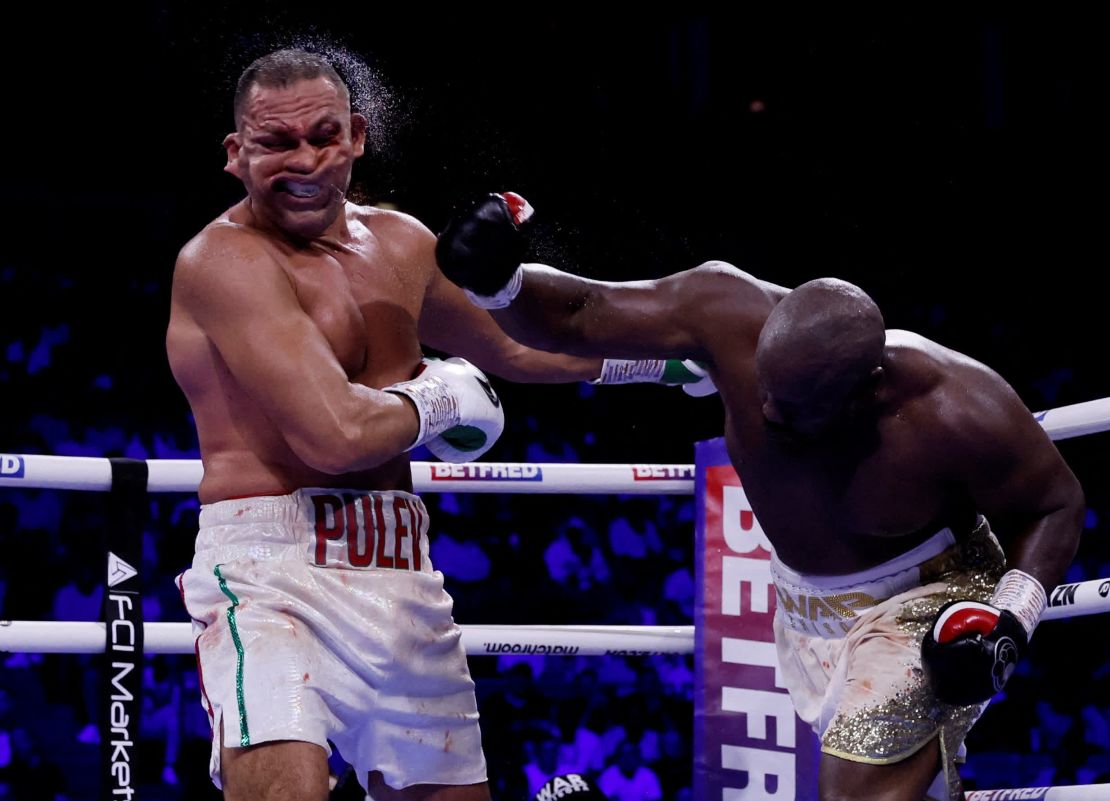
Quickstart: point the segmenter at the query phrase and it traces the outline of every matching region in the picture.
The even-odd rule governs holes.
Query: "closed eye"
[[[282,151],[294,148],[295,144],[292,140],[273,138],[265,138],[256,140],[257,144],[265,149],[272,151]]]

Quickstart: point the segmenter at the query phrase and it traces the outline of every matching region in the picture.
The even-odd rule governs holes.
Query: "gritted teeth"
[[[303,198],[308,198],[315,197],[320,194],[321,188],[318,184],[301,182],[285,179],[278,183],[279,190],[288,192],[296,197]]]

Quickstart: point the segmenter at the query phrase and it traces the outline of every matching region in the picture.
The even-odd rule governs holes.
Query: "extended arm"
[[[423,269],[430,275],[420,319],[420,337],[423,344],[465,357],[489,372],[512,381],[536,383],[555,383],[580,380],[598,380],[602,383],[626,383],[651,382],[682,385],[690,395],[705,395],[715,390],[704,369],[695,364],[674,359],[623,360],[571,355],[531,347],[506,334],[509,327],[498,324],[488,311],[472,304],[461,289],[446,278],[432,262],[435,239],[422,225],[413,221],[417,242],[413,258],[423,261],[412,269]]]
[[[768,310],[787,290],[761,281],[723,262],[714,262],[658,280],[615,283],[590,280],[542,265],[519,263],[524,251],[522,198],[509,193],[489,196],[451,221],[437,243],[436,257],[446,276],[466,290],[473,301],[491,309],[500,326],[518,340],[538,349],[593,357],[709,359],[709,339],[760,326]]]
[[[431,265],[431,276],[420,317],[419,332],[421,342],[432,348],[458,355],[473,362],[487,372],[512,381],[534,383],[559,383],[596,379],[601,372],[601,359],[585,358],[540,350],[521,343],[504,331],[488,312],[471,304],[461,290],[445,278],[437,267]],[[429,232],[427,255],[431,260],[434,240]]]

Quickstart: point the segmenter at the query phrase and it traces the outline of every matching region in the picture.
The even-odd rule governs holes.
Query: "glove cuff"
[[[995,589],[990,601],[991,606],[1011,612],[1024,629],[1027,637],[1031,639],[1034,630],[1047,604],[1047,597],[1044,589],[1038,580],[1023,571],[1012,569],[1003,575]]]
[[[417,437],[407,450],[411,450],[460,423],[459,400],[443,378],[435,376],[424,376],[384,387],[384,391],[402,395],[408,398],[416,408],[419,424]]]
[[[521,290],[523,279],[523,268],[519,265],[506,285],[494,295],[488,296],[479,294],[464,288],[464,292],[472,304],[480,308],[489,310],[506,308],[511,304]]]
[[[631,360],[603,359],[600,376],[589,383],[596,384],[621,384],[651,382],[661,382],[666,366],[666,360]]]

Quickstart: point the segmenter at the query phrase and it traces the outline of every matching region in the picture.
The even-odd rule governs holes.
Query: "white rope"
[[[694,647],[694,630],[692,626],[541,626],[463,625],[462,640],[467,655],[534,654],[580,656],[617,655],[690,654]],[[101,622],[0,621],[0,652],[57,653],[102,653],[105,649],[105,624]],[[194,654],[194,637],[190,623],[145,623],[144,628],[144,652],[150,654]]]
[[[694,628],[690,626],[571,626],[463,625],[462,640],[468,655],[495,655],[503,653],[521,653],[587,656],[613,654],[641,655],[660,654],[688,654],[694,651]],[[104,623],[98,622],[0,621],[0,652],[95,653],[104,651],[105,639]],[[1041,620],[1054,620],[1110,612],[1110,578],[1057,586],[1049,596],[1049,604]],[[191,653],[194,647],[189,623],[146,623],[144,650],[148,653]]]
[[[413,462],[411,466],[414,490],[421,493],[448,492],[545,494],[694,494],[694,469],[693,465],[495,463],[475,462],[464,464]],[[105,458],[10,454],[0,454],[0,487],[13,487],[108,491],[111,484],[110,462]],[[1036,418],[1053,439],[1062,439],[1110,430],[1110,397],[1035,413]],[[149,471],[148,492],[195,492],[203,475],[199,460],[147,460]]]
[[[1054,620],[1110,612],[1110,578],[1101,578],[1078,583],[1059,585],[1048,595],[1048,606],[1042,616],[1041,620]]]
[[[1107,801],[1110,797],[1110,784],[1097,784],[1099,785],[1003,789],[970,791],[965,794],[965,801]]]
[[[411,465],[415,492],[435,492],[609,494],[694,494],[694,465],[611,464],[545,464],[476,462],[460,464],[418,462]]]
[[[638,494],[643,495],[692,494],[694,490],[694,465],[497,463],[483,462],[453,464],[438,462],[415,462],[410,464],[415,492],[423,493],[446,492],[544,494]],[[0,487],[15,487],[78,490],[109,491],[111,483],[111,466],[107,458],[0,454]],[[147,460],[149,471],[147,490],[151,492],[195,492],[203,475],[199,460]]]
[[[1053,440],[1065,439],[1110,430],[1110,397],[1059,407],[1041,412],[1035,413],[1035,417]]]

